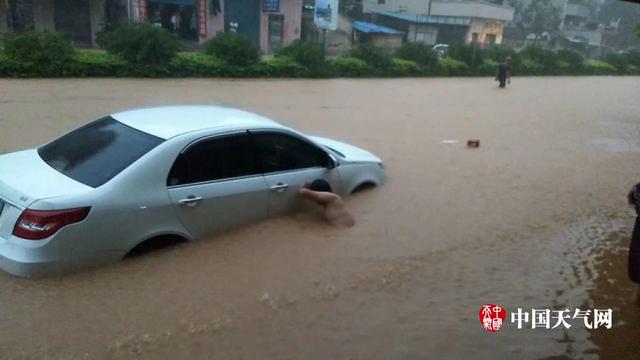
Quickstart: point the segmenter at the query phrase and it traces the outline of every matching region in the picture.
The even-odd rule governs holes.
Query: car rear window
[[[79,182],[95,188],[103,185],[163,141],[162,139],[135,129],[123,124],[108,116],[95,121],[71,132],[38,149],[39,156],[49,165],[63,174]]]

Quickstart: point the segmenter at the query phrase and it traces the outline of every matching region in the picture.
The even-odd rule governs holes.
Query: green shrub
[[[319,71],[325,64],[325,51],[323,46],[316,42],[304,41],[300,40],[296,40],[288,46],[280,50],[277,54],[278,57],[286,57],[307,68],[313,71]]]
[[[370,75],[373,71],[371,67],[364,61],[358,58],[354,57],[345,56],[336,58],[330,60],[330,64],[334,70],[334,71],[337,76],[348,77],[360,77]]]
[[[440,64],[442,68],[443,75],[456,76],[465,75],[469,75],[469,66],[465,63],[459,60],[448,57],[445,57],[440,60]]]
[[[10,72],[8,64],[8,60],[4,52],[0,51],[0,77],[6,77],[10,75]]]
[[[588,74],[601,75],[605,75],[614,74],[618,71],[615,67],[610,64],[606,62],[601,60],[590,59],[584,61],[584,65],[585,69]]]
[[[396,76],[414,76],[420,74],[420,68],[416,62],[408,60],[397,58],[393,58],[391,65],[391,75]]]
[[[559,74],[566,75],[573,74],[577,73],[577,70],[569,63],[565,61],[559,60],[556,63],[557,69],[557,73]]]
[[[76,54],[73,60],[71,67],[70,74],[74,76],[95,76],[110,77],[126,75],[127,69],[127,63],[121,59],[108,53],[93,51],[81,51]]]
[[[230,33],[220,33],[205,42],[203,49],[204,53],[214,56],[223,61],[228,68],[232,68],[249,67],[256,64],[259,60],[259,54],[258,50],[248,38],[240,34]]]
[[[176,35],[166,30],[145,22],[137,22],[118,27],[111,31],[107,31],[101,32],[97,38],[98,44],[106,50],[109,54],[115,55],[136,66],[140,66],[158,68],[166,66],[175,56],[180,48],[180,44]],[[141,69],[139,69],[141,73],[145,72]]]
[[[571,50],[565,49],[561,49],[556,53],[557,61],[561,61],[566,63],[578,70],[582,67],[584,60],[583,56],[579,53]]]
[[[626,72],[627,74],[636,75],[640,75],[640,67],[639,67],[635,65],[627,65],[626,68]]]
[[[178,53],[176,57],[169,63],[168,69],[171,76],[180,77],[214,77],[223,75],[224,68],[223,63],[215,57],[199,53]]]
[[[438,57],[435,51],[434,51],[428,46],[423,43],[417,42],[405,42],[395,53],[396,58],[413,61],[422,68],[426,70],[435,68],[438,64]]]
[[[523,67],[528,74],[534,74],[538,75],[549,74],[557,74],[557,55],[552,51],[536,46],[528,46],[518,54],[518,57],[522,59],[528,59],[532,61],[525,65]],[[534,71],[531,73],[526,71]]]
[[[526,75],[541,75],[544,69],[542,65],[536,61],[528,57],[520,58],[518,65],[514,70],[517,74]]]
[[[280,56],[274,58],[260,61],[255,67],[255,73],[257,76],[268,77],[278,77],[291,78],[309,76],[309,70],[304,66],[299,64],[291,58],[284,56]]]
[[[462,62],[466,64],[469,68],[473,70],[480,66],[483,62],[484,52],[475,45],[468,45],[461,43],[456,43],[451,45],[450,46],[447,55],[448,58],[457,60]]]
[[[484,60],[489,59],[497,64],[502,62],[509,56],[515,59],[516,55],[513,49],[505,46],[499,45],[493,45],[483,50],[483,62],[481,66],[485,64]]]
[[[40,31],[28,31],[18,33],[12,32],[6,33],[4,40],[4,53],[6,57],[6,64],[16,76],[63,76],[68,68],[68,66],[74,55],[75,51],[71,43],[65,39],[63,34],[58,32]]]
[[[359,59],[367,63],[373,70],[379,74],[385,73],[389,68],[391,64],[391,58],[387,52],[383,49],[376,46],[372,44],[363,44],[359,46],[352,50],[351,56]]]
[[[479,67],[477,71],[478,75],[494,75],[497,73],[497,69],[499,64],[498,62],[493,60],[490,58],[484,58],[482,63]]]

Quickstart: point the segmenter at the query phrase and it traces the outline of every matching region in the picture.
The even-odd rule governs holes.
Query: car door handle
[[[289,186],[288,184],[280,183],[277,184],[272,186],[271,185],[271,190],[276,192],[281,193],[286,190]]]
[[[198,197],[191,195],[184,199],[179,200],[179,204],[185,206],[190,207],[194,207],[198,205],[203,199],[202,197]]]

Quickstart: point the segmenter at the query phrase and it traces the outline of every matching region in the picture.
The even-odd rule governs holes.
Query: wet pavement
[[[358,222],[354,229],[338,230],[323,224],[314,213],[301,213],[264,222],[113,265],[63,277],[27,280],[0,273],[0,358],[103,359],[215,358],[226,359],[484,359],[507,358],[532,359],[634,359],[640,351],[640,310],[633,285],[626,278],[626,254],[634,214],[625,201],[626,191],[640,179],[637,160],[640,153],[640,78],[634,77],[515,78],[507,90],[498,90],[490,79],[304,80],[275,81],[159,80],[0,80],[0,153],[36,146],[101,115],[134,107],[175,104],[219,104],[233,106],[264,114],[307,133],[342,140],[370,150],[385,160],[389,179],[384,186],[359,193],[346,199]],[[499,304],[507,309],[613,309],[613,328],[589,330],[576,321],[570,329],[519,329],[509,322],[497,333],[487,333],[478,321],[478,310],[485,303]],[[467,149],[464,143],[472,137],[482,140],[479,149]]]

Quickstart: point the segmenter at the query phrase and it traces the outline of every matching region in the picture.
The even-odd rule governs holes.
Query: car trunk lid
[[[38,154],[36,149],[30,149],[0,156],[0,236],[7,238],[12,232],[14,225],[22,211],[38,200],[67,195],[90,190],[91,188],[72,179],[58,172],[43,161]]]

